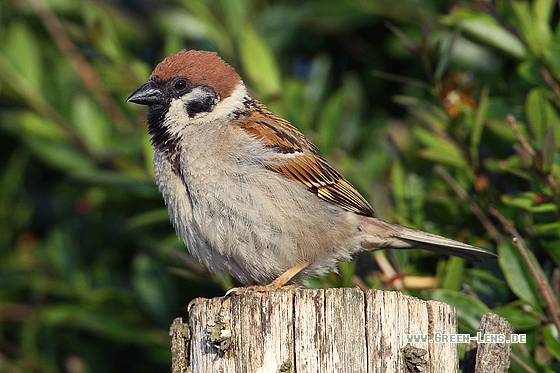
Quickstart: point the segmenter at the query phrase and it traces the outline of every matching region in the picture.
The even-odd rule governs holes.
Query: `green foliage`
[[[374,286],[400,289],[416,296],[446,301],[457,306],[461,332],[474,333],[481,315],[490,310],[507,318],[517,333],[527,333],[527,345],[515,346],[511,372],[527,371],[519,362],[538,372],[560,371],[558,292],[560,275],[560,35],[557,2],[551,0],[475,2],[415,1],[308,0],[303,2],[246,0],[178,0],[161,3],[137,1],[114,2],[58,0],[4,1],[0,12],[0,208],[0,372],[129,372],[168,371],[170,363],[168,327],[174,317],[184,315],[184,306],[194,297],[219,295],[234,282],[211,276],[188,255],[173,231],[153,179],[152,152],[144,123],[145,109],[125,102],[126,97],[147,79],[153,66],[169,53],[185,48],[215,50],[238,70],[257,97],[304,132],[372,203],[380,217],[454,238],[498,252],[499,260],[473,264],[418,251],[364,254],[356,261],[340,265],[340,273],[306,281],[307,286]]]

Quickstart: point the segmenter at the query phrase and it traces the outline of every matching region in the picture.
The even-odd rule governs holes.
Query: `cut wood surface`
[[[282,290],[265,293],[250,292],[225,298],[196,299],[188,306],[188,321],[176,319],[171,329],[174,360],[173,373],[186,372],[200,373],[227,372],[298,372],[458,372],[458,356],[456,343],[431,343],[427,341],[408,343],[406,334],[424,334],[431,340],[436,332],[450,334],[458,332],[455,308],[442,302],[422,300],[391,291],[369,290],[365,292],[356,288],[338,288],[334,289],[306,289]]]

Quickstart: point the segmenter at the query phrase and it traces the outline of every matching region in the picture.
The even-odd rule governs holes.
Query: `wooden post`
[[[486,372],[505,373],[507,372],[510,364],[511,342],[501,343],[481,343],[480,345],[474,340],[467,346],[464,360],[463,369],[463,373],[482,373]],[[482,317],[478,331],[483,335],[492,334],[497,334],[504,335],[508,342],[513,331],[511,324],[504,318],[495,314],[487,314]]]
[[[407,334],[422,334],[433,340],[435,333],[452,334],[457,332],[455,307],[436,301],[424,301],[398,292],[374,290],[363,291],[355,288],[309,289],[282,290],[265,293],[248,292],[244,295],[210,299],[196,299],[188,306],[188,324],[182,319],[176,319],[171,328],[173,360],[172,373],[245,372],[249,373],[280,372],[304,373],[314,372],[458,372],[457,344],[453,343],[430,343],[426,340],[410,343],[406,339]]]

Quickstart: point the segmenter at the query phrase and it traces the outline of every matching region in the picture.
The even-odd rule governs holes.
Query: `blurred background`
[[[560,252],[560,36],[558,3],[552,0],[517,1],[371,0],[167,0],[76,1],[68,0],[0,0],[0,372],[169,372],[171,362],[168,329],[174,317],[185,316],[187,303],[195,297],[220,296],[236,282],[211,275],[190,256],[171,228],[166,209],[154,183],[150,141],[145,123],[145,108],[124,102],[130,93],[146,81],[153,67],[167,55],[182,49],[211,49],[236,68],[255,97],[303,131],[360,191],[384,219],[458,239],[498,253],[500,259],[474,263],[415,250],[360,255],[356,261],[341,264],[339,273],[303,282],[310,287],[356,286],[398,290],[421,298],[442,300],[457,306],[461,333],[475,334],[481,315],[491,311],[506,317],[517,333],[527,333],[527,344],[513,346],[512,372],[560,372],[559,314]]]

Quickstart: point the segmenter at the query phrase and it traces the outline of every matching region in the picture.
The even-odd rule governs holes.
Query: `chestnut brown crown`
[[[221,101],[229,96],[242,80],[233,68],[224,61],[214,52],[191,50],[182,50],[177,53],[170,55],[157,65],[150,77],[151,80],[167,81],[176,77],[184,77],[190,80],[191,84],[210,86],[216,93]]]

